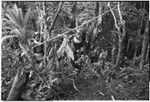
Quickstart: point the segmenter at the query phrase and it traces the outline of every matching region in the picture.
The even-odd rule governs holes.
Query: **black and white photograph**
[[[107,100],[111,101],[122,100],[137,100],[135,101],[144,100],[149,100],[150,95],[149,94],[149,58],[150,54],[149,52],[150,48],[149,37],[149,1],[106,1],[102,0],[92,1],[93,0],[85,1],[44,1],[40,0],[30,1],[8,1],[2,0],[1,3],[1,67],[1,101],[56,101],[60,100],[79,101],[95,101],[93,100],[102,101]]]

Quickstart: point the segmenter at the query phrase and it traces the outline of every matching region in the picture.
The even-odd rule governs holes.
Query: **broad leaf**
[[[68,58],[74,60],[74,56],[73,52],[67,43],[66,47],[65,51],[66,51]]]
[[[53,48],[51,48],[51,49],[48,56],[49,59],[53,58],[54,54],[53,56]]]
[[[29,58],[28,54],[27,53],[29,50],[27,46],[23,45],[20,43],[19,44],[19,45],[22,50],[21,58],[24,54],[25,55]]]
[[[30,7],[26,14],[24,20],[25,26],[27,24],[29,17],[31,14],[31,9]]]
[[[57,68],[59,68],[59,65],[58,56],[55,48],[53,48],[53,51],[55,63]]]
[[[47,41],[50,39],[48,30],[44,30],[43,34],[44,34],[46,42]]]
[[[58,58],[60,58],[64,53],[67,43],[67,39],[65,38],[64,38],[62,43],[60,47],[57,51]]]
[[[98,25],[101,24],[102,20],[102,16],[98,17],[98,18],[97,22],[98,20]]]
[[[20,21],[18,21],[20,25],[21,29],[22,28],[26,25],[24,23],[24,19],[22,13],[22,9],[18,9],[18,20]]]
[[[52,58],[48,63],[46,67],[46,71],[47,69],[48,71],[53,70],[54,66],[54,59]]]

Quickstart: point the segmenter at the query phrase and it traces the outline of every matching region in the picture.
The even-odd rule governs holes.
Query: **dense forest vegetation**
[[[2,21],[1,50],[2,68],[1,77],[2,83],[1,88],[2,100],[26,100],[30,101],[35,100],[39,101],[42,100],[149,100],[149,51],[150,47],[149,40],[149,1],[129,2],[81,2],[83,1],[77,2],[53,2],[47,1],[43,2],[31,1],[2,1],[2,9],[1,13]]]

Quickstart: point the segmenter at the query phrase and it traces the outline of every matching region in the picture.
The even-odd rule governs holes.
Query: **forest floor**
[[[107,78],[103,75],[100,75],[98,78],[96,75],[92,75],[88,73],[81,73],[77,76],[73,78],[74,80],[74,85],[72,80],[69,80],[72,78],[65,79],[67,80],[62,81],[55,87],[51,88],[53,89],[53,92],[48,92],[50,93],[45,96],[48,97],[44,100],[147,100],[149,96],[149,88],[148,90],[149,85],[149,81],[148,77],[149,75],[149,71],[145,71],[145,73],[141,74],[143,76],[140,78],[142,82],[138,81],[137,77],[136,78],[137,81],[129,82],[129,79],[128,82],[123,82],[124,78],[119,81],[119,79],[113,79],[109,82],[106,81]],[[3,99],[4,101],[7,96],[12,84],[12,80],[11,83],[8,84],[2,87],[2,91]],[[10,82],[9,80],[8,82]]]
[[[148,70],[143,73],[143,75],[141,72],[141,77],[137,77],[135,76],[130,78],[129,76],[126,82],[124,78],[120,79],[112,79],[110,82],[106,81],[108,79],[104,76],[106,75],[101,75],[98,77],[94,75],[90,75],[86,77],[84,77],[84,74],[86,73],[83,73],[74,79],[75,85],[75,87],[73,87],[73,85],[72,81],[68,80],[64,81],[64,83],[61,83],[58,85],[61,89],[63,93],[61,96],[61,94],[57,95],[60,97],[58,99],[60,100],[147,100],[149,96],[149,81],[148,74],[149,76],[149,72]],[[57,99],[56,97],[54,100],[58,100]],[[139,79],[141,79],[141,83],[140,81]]]
[[[75,85],[77,89],[77,90],[71,86],[74,86],[72,85],[74,84],[70,83],[67,88],[65,83],[64,86],[64,89],[62,88],[63,85],[61,85],[62,91],[63,89],[65,92],[66,95],[68,95],[66,99],[69,100],[67,99],[72,100],[112,100],[110,96],[106,94],[107,90],[106,92],[107,88],[106,87],[107,82],[104,79],[100,78],[99,79],[95,76],[91,76],[87,78],[86,79],[78,78],[76,82],[75,80]],[[63,98],[64,100],[64,95]]]

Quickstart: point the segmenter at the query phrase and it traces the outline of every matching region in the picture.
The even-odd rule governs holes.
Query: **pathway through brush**
[[[62,84],[62,83],[59,85],[64,92],[65,92],[63,96],[62,98],[64,99],[71,100],[111,100],[111,97],[110,96],[106,94],[106,84],[107,84],[103,78],[101,76],[98,83],[97,80],[98,82],[98,77],[96,76],[90,76],[86,78],[83,78],[79,76],[79,78],[78,76],[76,80],[75,78],[75,84],[78,90],[78,92],[75,88],[71,87],[73,86],[72,83],[69,83],[67,86],[66,83]],[[66,99],[64,96],[67,96]]]

